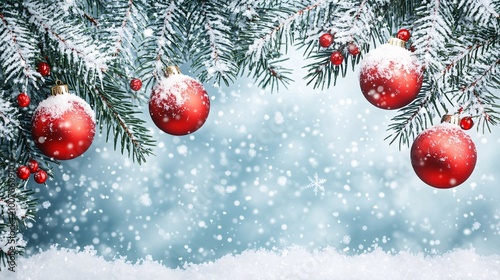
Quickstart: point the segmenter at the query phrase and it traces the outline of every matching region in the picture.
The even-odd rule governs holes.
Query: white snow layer
[[[79,252],[73,250],[52,248],[31,257],[19,259],[15,273],[5,270],[0,273],[0,279],[49,279],[53,280],[62,279],[90,279],[94,280],[105,279],[167,279],[172,280],[181,279],[185,280],[194,279],[338,279],[402,280],[423,279],[427,280],[446,279],[475,279],[500,279],[500,255],[482,256],[471,249],[467,250],[462,249],[432,257],[404,252],[392,254],[376,249],[369,253],[349,257],[330,248],[313,252],[297,247],[292,247],[286,250],[275,252],[262,250],[246,251],[239,255],[227,255],[214,262],[188,265],[183,268],[171,269],[151,260],[145,260],[139,263],[130,263],[123,259],[107,261],[90,249]]]

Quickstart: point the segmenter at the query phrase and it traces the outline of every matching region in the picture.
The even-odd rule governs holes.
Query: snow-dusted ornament
[[[445,189],[455,187],[467,180],[472,173],[475,167],[477,159],[477,154],[475,145],[470,136],[460,129],[458,115],[445,115],[442,119],[442,123],[426,130],[417,137],[412,145],[410,153],[411,161],[414,170],[420,179],[432,187]]]
[[[410,52],[405,47],[406,41],[398,38],[391,38],[388,42],[369,52],[364,58],[360,66],[360,76],[359,78],[361,90],[366,99],[375,106],[384,109],[398,109],[407,105],[415,99],[421,89],[422,83],[422,69]],[[399,32],[397,37],[404,38],[409,38],[409,34],[406,36],[399,36]]]
[[[79,97],[70,93],[67,85],[58,80],[55,86],[51,89],[52,95],[38,105],[34,113],[32,120],[32,138],[37,146],[44,155],[59,160],[66,160],[75,158],[81,155],[91,146],[95,133],[95,113],[86,101]]]
[[[200,128],[205,122],[208,116],[210,108],[210,100],[208,95],[202,84],[198,81],[181,73],[179,67],[175,66],[167,67],[166,74],[166,78],[162,78],[154,87],[149,101],[149,110],[152,120],[160,130],[172,135],[186,135],[194,132]]]

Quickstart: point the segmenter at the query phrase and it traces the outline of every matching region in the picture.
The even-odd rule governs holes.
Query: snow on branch
[[[207,70],[208,76],[207,78],[210,79],[218,74],[223,80],[228,80],[228,70],[237,68],[233,60],[226,57],[224,57],[231,53],[233,45],[230,39],[226,34],[230,33],[230,27],[227,23],[227,18],[225,18],[219,14],[207,14],[206,17],[205,27],[208,37],[211,51],[210,58],[203,63]]]
[[[492,20],[498,20],[500,17],[493,4],[490,0],[461,0],[458,6],[458,8],[466,10],[468,15],[470,15],[473,21],[483,26],[487,26]]]
[[[182,0],[178,1],[173,0],[165,4],[159,2],[155,3],[155,8],[158,13],[159,30],[159,34],[154,37],[156,45],[155,58],[155,62],[153,76],[157,79],[163,76],[158,74],[164,72],[165,67],[174,64],[173,59],[170,55],[168,48],[176,43],[176,28],[172,24],[177,21],[175,16],[180,7],[179,7],[183,2]]]
[[[457,101],[472,115],[480,117],[480,119],[485,125],[496,124],[500,119],[497,110],[493,107],[497,106],[499,99],[496,95],[491,93],[488,82],[492,80],[492,75],[495,75],[500,69],[500,60],[497,56],[490,65],[486,64],[490,60],[486,58],[478,59],[475,63],[471,63],[463,73],[463,77],[462,81],[463,85],[460,90],[463,94],[458,95]]]
[[[79,64],[79,72],[82,72],[84,80],[88,78],[93,79],[95,74],[102,80],[104,72],[108,70],[107,62],[112,58],[106,53],[101,51],[103,47],[89,35],[85,33],[86,27],[81,23],[75,20],[69,12],[59,8],[57,5],[40,3],[31,0],[27,0],[23,4],[30,16],[30,21],[39,27],[40,32],[46,33],[49,37],[56,45],[60,53],[66,56],[76,64]]]
[[[135,53],[124,51],[131,48],[130,44],[133,40],[133,34],[138,28],[138,22],[135,20],[139,13],[135,5],[133,0],[128,0],[124,1],[113,1],[109,3],[107,9],[110,12],[102,14],[100,22],[105,22],[109,27],[105,29],[105,32],[109,32],[111,34],[109,43],[113,45],[111,52],[114,56],[121,54],[126,56],[131,62],[133,54]]]
[[[452,13],[450,9],[454,6],[446,0],[432,0],[427,3],[429,4],[424,4],[417,8],[416,14],[421,17],[414,23],[412,38],[416,49],[415,54],[426,70],[435,73],[445,68],[446,62],[446,56],[441,53],[447,49],[446,42],[449,37],[451,36],[453,24]]]
[[[33,37],[29,30],[20,24],[21,16],[15,9],[11,9],[0,14],[0,42],[2,46],[2,49],[0,53],[0,63],[3,69],[3,81],[4,83],[11,79],[16,83],[24,85],[25,90],[29,81],[31,80],[33,85],[36,87],[35,81],[42,76],[31,66],[35,64],[34,58],[36,50],[31,40]]]
[[[260,60],[266,59],[269,53],[273,43],[282,41],[278,37],[286,33],[285,31],[290,28],[290,27],[295,21],[300,20],[302,16],[308,12],[313,10],[325,4],[328,0],[322,0],[305,7],[304,7],[290,15],[286,18],[281,20],[279,24],[269,31],[263,30],[266,32],[260,37],[255,39],[252,44],[248,48],[246,54],[253,62],[257,62]]]
[[[2,96],[0,96],[0,138],[6,139],[6,140],[10,141],[15,138],[15,133],[20,124],[18,118],[18,111],[17,107],[13,106],[13,104],[3,98],[5,92],[2,92]]]
[[[321,13],[308,22],[309,30],[305,37],[306,42],[316,42],[320,33],[328,32],[335,35],[335,43],[342,45],[355,41],[358,45],[365,44],[370,44],[373,36],[373,29],[378,28],[377,23],[381,21],[380,10],[391,1],[386,0],[378,1],[374,4],[367,0],[363,0],[358,3],[345,2],[329,1],[331,5],[326,6],[319,10]],[[332,20],[332,15],[336,16]]]

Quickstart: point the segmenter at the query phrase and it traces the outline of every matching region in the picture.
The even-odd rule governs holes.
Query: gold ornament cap
[[[461,124],[460,123],[460,118],[458,114],[452,115],[447,115],[449,114],[445,115],[444,115],[441,120],[441,123],[449,123],[457,125]]]
[[[405,41],[398,38],[390,38],[388,42],[388,44],[400,47],[405,48],[406,43]]]
[[[56,81],[56,85],[51,88],[51,94],[53,95],[64,94],[69,93],[69,90],[68,85],[64,84],[62,81],[58,80]]]
[[[165,73],[167,77],[171,75],[180,74],[181,74],[180,68],[177,66],[170,66],[166,68]]]

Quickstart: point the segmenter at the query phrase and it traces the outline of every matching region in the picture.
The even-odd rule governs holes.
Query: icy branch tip
[[[58,80],[56,81],[56,85],[51,88],[51,94],[55,96],[55,95],[69,93],[69,90],[68,85],[64,84],[63,83],[62,81]]]

